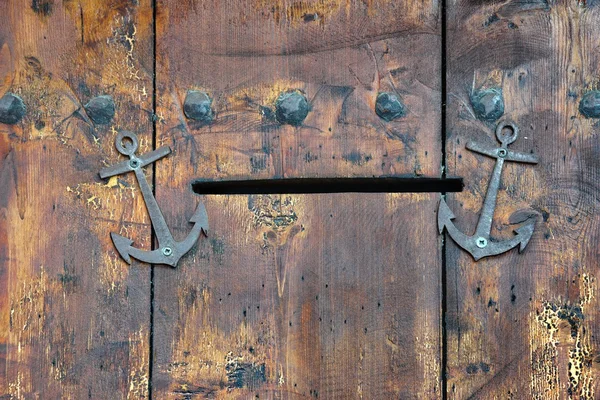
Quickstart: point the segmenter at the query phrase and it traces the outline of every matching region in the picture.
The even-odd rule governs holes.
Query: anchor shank
[[[160,246],[164,245],[166,243],[173,243],[173,238],[154,196],[151,189],[141,168],[138,168],[134,170],[147,209],[152,222],[152,225]]]
[[[504,160],[503,158],[497,157],[496,164],[489,183],[484,203],[476,230],[475,236],[480,237],[489,238],[496,204],[497,196],[500,184],[502,171]]]

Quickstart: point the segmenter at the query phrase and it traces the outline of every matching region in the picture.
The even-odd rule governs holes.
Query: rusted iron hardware
[[[171,150],[167,145],[140,156],[135,156],[138,146],[138,139],[134,133],[123,131],[116,136],[116,148],[121,154],[129,157],[129,161],[124,161],[113,166],[102,169],[99,174],[102,179],[130,172],[134,172],[152,223],[158,244],[158,248],[154,250],[142,250],[132,246],[133,240],[111,232],[111,238],[119,254],[127,263],[131,264],[131,257],[146,263],[168,265],[175,267],[182,256],[186,254],[196,243],[201,233],[207,235],[208,225],[207,213],[203,204],[199,203],[194,214],[189,221],[194,224],[191,231],[184,240],[179,242],[175,241],[166,223],[155,198],[143,172],[142,168],[170,154]]]
[[[496,128],[496,137],[501,142],[501,147],[489,147],[473,141],[467,143],[466,148],[470,150],[496,159],[495,167],[489,184],[481,213],[475,233],[471,236],[467,236],[456,228],[452,222],[455,217],[445,201],[441,199],[438,210],[438,228],[441,235],[445,228],[449,235],[458,245],[471,254],[476,261],[484,257],[498,255],[519,246],[519,253],[524,250],[532,236],[535,228],[535,219],[530,220],[515,230],[516,236],[506,240],[496,240],[490,237],[491,229],[504,161],[508,161],[535,164],[539,163],[536,155],[516,152],[506,148],[518,138],[518,127],[512,122],[505,121],[498,124]]]

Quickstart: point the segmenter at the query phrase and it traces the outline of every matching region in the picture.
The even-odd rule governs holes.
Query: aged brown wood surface
[[[441,53],[439,4],[435,1],[177,1],[101,2],[43,1],[0,2],[0,96],[10,92],[23,97],[29,112],[17,125],[0,125],[0,361],[0,398],[440,398],[446,386],[448,398],[591,399],[600,396],[598,207],[598,120],[581,115],[578,104],[586,93],[599,87],[600,5],[595,1],[456,1],[447,3],[447,141],[443,161],[440,124]],[[476,263],[450,240],[446,241],[445,360],[441,350],[441,237],[435,233],[436,194],[381,194],[204,196],[212,228],[177,268],[153,267],[154,296],[151,302],[151,267],[125,264],[115,252],[107,234],[113,230],[133,239],[138,247],[150,248],[150,229],[143,201],[131,175],[100,182],[97,171],[120,160],[113,143],[117,130],[130,129],[141,137],[141,152],[153,148],[152,119],[156,125],[156,146],[170,145],[174,153],[156,164],[156,195],[175,237],[183,238],[191,228],[187,221],[200,198],[189,190],[192,179],[267,179],[284,177],[418,175],[438,176],[444,160],[448,175],[466,176],[466,192],[447,196],[460,230],[473,232],[494,162],[464,149],[467,139],[492,142],[496,117],[484,122],[472,104],[475,93],[491,88],[502,92],[507,116],[521,128],[520,138],[511,148],[540,155],[539,165],[505,164],[493,234],[504,239],[529,218],[537,219],[537,230],[523,256],[514,251]],[[298,90],[308,97],[311,109],[301,126],[282,125],[274,116],[277,96],[288,90]],[[209,123],[194,122],[183,114],[184,97],[189,89],[204,90],[213,98],[214,119]],[[82,106],[95,96],[108,94],[116,100],[116,117],[106,125],[95,124]],[[407,116],[387,123],[374,112],[379,92],[396,92],[407,107]],[[156,16],[156,45],[153,50],[153,12]],[[152,87],[155,61],[157,91]]]
[[[27,107],[26,117],[16,125],[0,125],[0,361],[0,398],[15,399],[147,398],[149,377],[150,271],[147,266],[135,264],[130,267],[121,261],[110,242],[109,231],[119,232],[135,238],[138,245],[149,245],[150,229],[141,198],[132,177],[121,177],[105,183],[100,181],[97,174],[100,167],[121,160],[113,147],[116,130],[128,129],[140,134],[143,149],[151,149],[152,139],[152,12],[149,1],[21,1],[0,1],[0,96],[12,92],[22,97]],[[116,103],[116,116],[109,125],[96,125],[81,106],[97,95],[112,95]]]
[[[440,242],[436,237],[435,224],[420,223],[435,218],[436,194],[385,194],[353,195],[297,195],[209,196],[205,200],[213,230],[191,255],[181,261],[178,270],[155,269],[154,356],[153,394],[155,398],[300,398],[435,398],[440,396]],[[183,231],[188,230],[183,216],[192,213],[194,202],[181,199],[181,189],[176,188],[163,189],[161,199],[177,198],[166,219]]]
[[[217,0],[191,1],[164,0],[157,3],[157,94],[160,144],[185,144],[183,155],[194,169],[193,176],[217,179],[285,177],[415,175],[439,176],[441,159],[440,126],[440,36],[438,1],[338,0],[300,2],[268,0],[222,2]],[[282,126],[272,118],[276,97],[288,90],[301,90],[309,100],[311,109],[302,127]],[[214,119],[210,126],[184,118],[183,107],[186,92],[191,89],[205,90],[213,99]],[[393,92],[401,97],[408,111],[405,117],[386,124],[375,112],[375,100],[379,92]]]
[[[590,399],[600,396],[599,376],[600,366],[600,300],[598,296],[599,262],[599,194],[600,148],[598,119],[585,119],[578,109],[583,94],[598,86],[600,31],[600,4],[595,1],[464,1],[450,2],[448,9],[448,117],[447,164],[449,173],[467,176],[465,192],[449,196],[457,227],[470,234],[475,227],[494,160],[476,155],[464,148],[467,139],[493,141],[492,124],[481,123],[475,116],[470,100],[472,93],[482,89],[496,87],[503,91],[506,117],[512,118],[521,129],[520,139],[511,146],[522,151],[533,151],[541,156],[539,165],[514,164],[505,166],[494,226],[497,237],[507,238],[513,229],[530,217],[537,218],[537,229],[523,256],[515,251],[476,263],[449,240],[447,255],[447,308],[448,388],[449,398]]]
[[[153,393],[155,398],[397,398],[438,398],[441,392],[440,371],[440,240],[435,231],[436,195],[337,195],[205,196],[212,230],[175,270],[159,267],[154,268],[154,338]],[[191,226],[186,222],[200,199],[189,190],[192,179],[243,179],[329,176],[377,176],[395,174],[439,176],[441,163],[440,116],[440,44],[437,1],[321,1],[297,2],[279,1],[225,2],[158,1],[157,6],[157,145],[170,145],[175,153],[157,165],[156,196],[179,237],[185,236]],[[282,90],[299,89],[307,95],[312,108],[301,127],[282,125],[269,117]],[[188,89],[205,90],[213,99],[214,119],[210,124],[191,121],[182,110]],[[398,92],[408,108],[408,116],[386,124],[374,111],[377,92]]]

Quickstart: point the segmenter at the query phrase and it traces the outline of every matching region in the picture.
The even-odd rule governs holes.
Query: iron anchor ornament
[[[474,235],[468,236],[456,228],[452,221],[455,217],[445,201],[441,199],[438,210],[438,228],[441,235],[446,230],[451,238],[462,248],[471,254],[476,261],[484,257],[497,255],[508,251],[518,246],[520,254],[525,248],[533,235],[535,227],[535,218],[515,230],[516,236],[510,239],[501,241],[495,240],[490,236],[492,223],[498,192],[500,185],[503,165],[505,161],[538,164],[537,156],[530,154],[516,152],[506,148],[518,138],[518,127],[512,122],[505,121],[499,123],[496,128],[496,136],[502,147],[489,147],[470,140],[465,147],[470,150],[496,159],[495,167],[490,181],[477,227]]]
[[[128,156],[129,160],[101,170],[99,174],[102,179],[130,172],[134,172],[150,217],[158,243],[158,248],[154,250],[142,250],[132,246],[133,240],[111,232],[111,238],[119,254],[127,263],[131,265],[131,257],[143,262],[154,264],[163,264],[175,267],[182,256],[189,252],[203,232],[206,237],[208,229],[208,219],[204,205],[200,202],[197,207],[194,214],[189,221],[194,224],[191,231],[184,240],[179,242],[175,241],[167,225],[145,176],[142,168],[170,154],[171,150],[167,145],[140,156],[135,156],[138,146],[138,139],[134,133],[123,131],[116,136],[116,149],[123,155]]]

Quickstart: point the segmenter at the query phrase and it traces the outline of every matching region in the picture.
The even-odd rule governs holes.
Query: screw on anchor
[[[487,240],[484,238],[481,237],[477,239],[477,246],[480,248],[485,248],[487,245]]]

